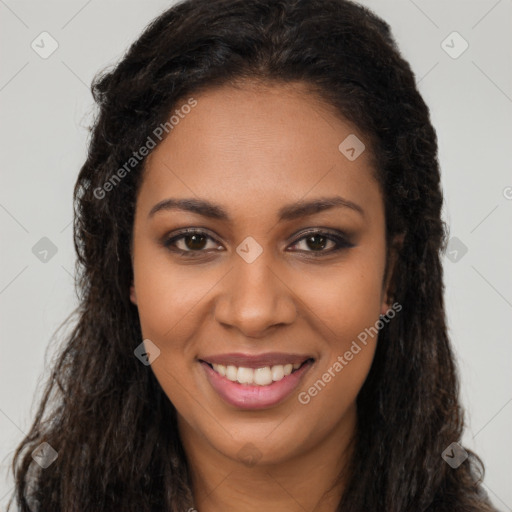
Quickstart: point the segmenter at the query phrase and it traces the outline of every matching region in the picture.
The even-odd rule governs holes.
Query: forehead
[[[215,198],[215,202],[231,206],[233,210],[252,210],[252,215],[258,215],[259,207],[312,197],[339,194],[351,200],[365,203],[375,201],[379,191],[376,182],[368,143],[357,159],[349,159],[339,147],[345,140],[365,142],[365,137],[356,127],[339,116],[317,96],[298,84],[285,85],[234,87],[220,87],[191,96],[198,102],[193,108],[182,111],[178,121],[167,136],[147,158],[144,179],[140,193],[142,200],[149,196],[154,203],[169,196]],[[186,98],[176,104],[171,115],[188,102]]]

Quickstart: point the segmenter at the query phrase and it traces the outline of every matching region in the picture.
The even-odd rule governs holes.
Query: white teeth
[[[226,371],[225,375],[229,380],[234,381],[233,382],[237,380],[237,371],[238,371],[237,367],[230,365],[226,366]],[[218,371],[216,367],[218,365],[213,365],[214,369]]]
[[[246,383],[249,384],[253,382],[254,374],[254,370],[251,368],[238,367],[237,377],[237,381],[242,384]]]
[[[214,370],[221,375],[226,377],[230,381],[245,384],[264,386],[270,385],[272,382],[276,382],[291,374],[293,370],[297,370],[301,365],[301,363],[290,364],[290,363],[285,365],[280,365],[268,366],[255,369],[230,365],[227,366],[218,364],[212,364]]]
[[[282,365],[277,365],[272,367],[271,371],[272,375],[272,379],[273,381],[277,381],[281,380],[284,376],[284,369]]]
[[[259,368],[254,370],[254,384],[258,385],[263,386],[271,384],[273,380],[272,377],[272,373],[270,367]]]

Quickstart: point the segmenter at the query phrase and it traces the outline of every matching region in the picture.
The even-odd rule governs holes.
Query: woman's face
[[[297,85],[237,89],[224,87],[195,96],[194,108],[175,109],[181,113],[171,132],[147,158],[145,175],[137,199],[133,238],[134,281],[130,298],[138,307],[146,347],[151,354],[154,343],[160,352],[150,366],[166,394],[177,409],[180,434],[203,450],[250,464],[290,460],[307,450],[348,437],[355,427],[355,400],[370,368],[378,338],[367,334],[389,307],[386,299],[384,277],[386,249],[383,199],[370,167],[369,147],[363,150],[364,137],[358,130],[329,111],[320,101]],[[182,235],[183,229],[193,229],[196,233]]]

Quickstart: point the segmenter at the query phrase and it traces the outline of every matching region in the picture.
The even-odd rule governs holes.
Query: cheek
[[[140,278],[140,282],[136,282],[139,314],[144,335],[152,334],[160,338],[182,339],[184,333],[183,328],[189,324],[194,314],[194,307],[200,306],[201,300],[208,292],[208,280],[204,274],[199,278],[192,274],[188,277],[183,273],[163,273],[155,271],[151,274]],[[181,336],[176,336],[177,331],[181,332]]]
[[[383,257],[372,259],[354,253],[350,258],[338,265],[333,265],[326,270],[320,269],[314,272],[309,272],[307,276],[302,278],[296,276],[294,280],[294,292],[315,315],[319,323],[323,324],[328,334],[325,339],[332,340],[332,345],[341,345],[337,348],[342,349],[348,338],[356,336],[368,326],[374,324],[380,315],[382,296],[382,284],[384,265]]]
[[[222,277],[226,274],[226,269],[214,265],[202,267],[196,264],[178,264],[167,254],[161,250],[151,247],[147,241],[141,241],[134,258],[134,282],[137,298],[137,304],[143,339],[149,339],[159,347],[160,354],[151,365],[152,370],[167,396],[183,414],[190,410],[194,401],[190,399],[192,386],[199,368],[195,359],[199,351],[199,340],[205,338],[199,334],[206,331],[211,323],[212,298],[215,293],[217,283],[221,284]]]
[[[143,336],[151,339],[153,337],[161,342],[167,342],[173,339],[177,343],[188,338],[188,327],[193,325],[198,320],[194,316],[201,303],[214,283],[215,275],[219,272],[205,271],[199,271],[197,265],[179,265],[172,261],[171,257],[159,248],[152,248],[147,241],[141,241],[134,259],[134,281],[137,297],[137,304]]]
[[[134,264],[134,282],[137,294],[137,303],[143,339],[149,339],[158,346],[161,355],[152,362],[151,368],[169,400],[184,414],[191,410],[190,392],[193,376],[191,372],[196,371],[194,359],[197,353],[195,342],[203,320],[201,313],[203,301],[215,282],[210,279],[210,273],[193,271],[191,267],[174,265],[165,257],[141,250]]]
[[[330,272],[329,277],[318,275],[314,286],[307,291],[304,282],[302,293],[309,310],[313,312],[319,337],[322,341],[321,352],[323,357],[315,364],[316,368],[301,388],[297,397],[299,403],[309,409],[311,421],[316,422],[315,418],[322,418],[322,423],[316,426],[323,429],[339,420],[340,411],[346,411],[354,401],[368,374],[375,352],[379,332],[375,328],[380,316],[383,268],[380,260],[366,261],[360,259],[358,263],[348,264]]]

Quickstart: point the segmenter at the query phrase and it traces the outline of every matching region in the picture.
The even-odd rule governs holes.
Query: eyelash
[[[291,245],[296,245],[309,236],[316,235],[320,235],[324,238],[337,244],[333,249],[316,251],[308,250],[299,252],[310,254],[314,257],[320,257],[329,255],[355,246],[351,243],[343,236],[329,231],[324,231],[318,229],[306,231],[300,234],[300,238],[296,239]],[[193,235],[204,235],[208,239],[213,241],[219,243],[216,239],[212,237],[205,232],[198,229],[187,229],[163,241],[163,245],[169,250],[176,253],[180,256],[191,258],[199,257],[206,252],[204,249],[196,250],[186,250],[179,249],[174,245],[177,241]]]

